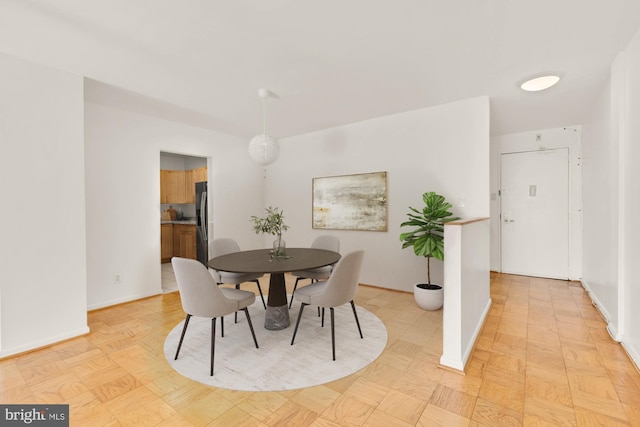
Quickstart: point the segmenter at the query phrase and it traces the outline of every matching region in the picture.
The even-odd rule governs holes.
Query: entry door
[[[501,154],[501,270],[506,273],[563,279],[568,279],[569,263],[569,203],[568,148],[530,152]]]

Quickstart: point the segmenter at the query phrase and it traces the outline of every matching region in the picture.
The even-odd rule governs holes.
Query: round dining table
[[[208,266],[215,270],[239,273],[259,273],[270,274],[269,292],[264,327],[269,330],[281,330],[287,328],[290,324],[284,273],[293,271],[304,270],[335,264],[341,257],[339,253],[323,249],[307,248],[286,248],[286,256],[280,257],[272,257],[272,250],[268,249],[250,250],[231,253],[213,258],[208,261]]]

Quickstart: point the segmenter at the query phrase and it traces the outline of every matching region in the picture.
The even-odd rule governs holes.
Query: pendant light
[[[276,138],[266,133],[266,125],[265,102],[266,98],[270,96],[270,91],[267,89],[258,89],[258,96],[262,99],[263,119],[263,128],[262,133],[253,137],[249,143],[248,150],[249,155],[256,163],[263,165],[269,164],[276,160],[279,152],[279,143]]]

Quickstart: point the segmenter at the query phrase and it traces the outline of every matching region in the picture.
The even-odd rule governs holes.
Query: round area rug
[[[381,354],[387,343],[387,331],[382,321],[376,315],[361,307],[356,307],[364,339],[360,338],[350,303],[335,309],[336,361],[332,359],[330,310],[325,310],[325,326],[321,328],[321,320],[314,305],[305,307],[294,345],[290,345],[300,306],[295,303],[290,311],[290,327],[279,331],[271,331],[264,328],[265,311],[259,299],[248,308],[259,346],[256,350],[244,311],[238,312],[238,323],[234,324],[234,315],[226,316],[224,324],[225,336],[220,338],[220,319],[216,325],[216,341],[214,375],[209,376],[211,319],[191,317],[178,360],[173,360],[184,322],[180,322],[168,335],[164,345],[164,352],[167,360],[176,371],[189,378],[204,384],[227,389],[249,391],[274,391],[298,389],[330,382],[349,375],[367,366]]]

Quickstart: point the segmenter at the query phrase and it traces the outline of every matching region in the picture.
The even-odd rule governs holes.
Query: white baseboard
[[[622,337],[618,334],[617,326],[611,322],[611,315],[605,307],[601,302],[598,297],[591,289],[587,281],[580,280],[582,286],[585,290],[591,299],[592,303],[601,315],[607,324],[606,328],[612,339],[620,343]]]
[[[452,369],[460,372],[464,372],[464,364],[461,360],[448,358],[443,355],[440,359],[440,365],[446,368]]]
[[[617,342],[621,343],[623,339],[616,326],[612,323],[608,323],[606,329],[612,339]]]
[[[34,341],[29,343],[14,347],[0,350],[0,358],[3,358],[49,346],[65,340],[78,337],[86,334],[90,332],[89,327],[84,327],[76,330],[70,331],[66,333],[40,340]]]
[[[488,314],[492,305],[492,301],[490,297],[486,306],[477,324],[471,339],[465,351],[464,351],[462,363],[464,369],[473,350],[476,343],[478,337],[485,323],[486,317]]]
[[[467,362],[473,350],[481,330],[485,322],[487,316],[492,304],[490,297],[480,317],[478,322],[475,327],[473,334],[470,340],[467,344],[467,347],[459,359],[457,357],[453,358],[446,356],[443,354],[440,359],[440,365],[446,368],[450,368],[457,371],[463,372]]]
[[[620,343],[638,370],[640,370],[640,350],[636,348],[624,338],[624,336],[619,332],[615,323],[611,322],[611,316],[610,314],[599,300],[596,294],[592,292],[589,284],[585,281],[581,279],[582,286],[591,298],[592,302],[596,308],[603,317],[607,324],[606,330],[613,340]]]
[[[595,307],[596,307],[607,323],[610,323],[611,316],[604,306],[600,301],[587,282],[583,280],[580,280],[582,286],[585,290],[591,299]]]
[[[162,295],[162,291],[158,292],[151,292],[143,294],[133,295],[129,296],[125,298],[115,300],[105,301],[89,305],[86,310],[90,311],[95,310],[112,306],[125,303],[130,302],[149,297],[157,295]]]
[[[621,342],[621,344],[629,356],[631,360],[634,364],[637,370],[640,371],[640,352],[639,350],[628,343],[623,339]]]

